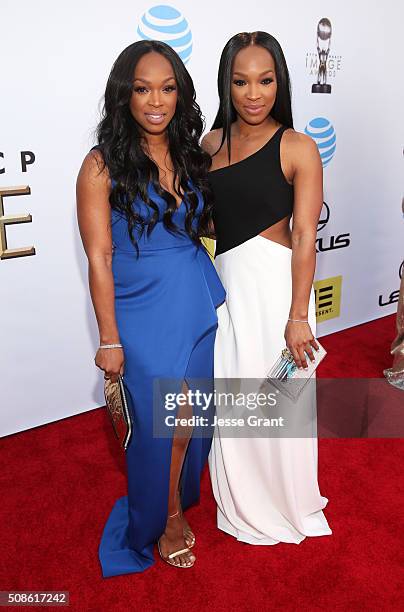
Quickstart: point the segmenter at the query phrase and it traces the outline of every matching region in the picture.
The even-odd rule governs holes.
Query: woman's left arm
[[[300,322],[308,319],[308,307],[316,265],[316,240],[317,226],[323,203],[323,180],[321,159],[315,142],[306,135],[294,132],[293,137],[289,139],[289,158],[293,173],[294,197],[294,204],[292,226],[292,297],[289,318],[296,321],[288,321],[285,330],[285,337],[286,343],[293,356],[298,367],[307,367],[305,351],[314,362],[313,347],[316,351],[318,347],[309,324]]]

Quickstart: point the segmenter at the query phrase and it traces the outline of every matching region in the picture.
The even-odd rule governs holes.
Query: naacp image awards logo
[[[11,260],[20,257],[35,255],[36,251],[34,246],[20,246],[18,238],[16,240],[18,246],[11,248],[8,244],[8,239],[7,232],[8,226],[32,222],[32,215],[28,213],[15,212],[14,205],[18,206],[18,202],[16,196],[31,195],[31,189],[29,185],[24,185],[17,187],[0,185],[0,261],[5,260]],[[29,171],[31,165],[35,163],[36,159],[34,151],[29,150],[19,150],[21,172],[25,173]],[[8,170],[7,165],[8,157],[5,152],[0,151],[0,175],[7,175]],[[5,209],[5,199],[9,200],[8,204],[10,207],[7,215]]]
[[[189,61],[192,51],[192,34],[188,22],[185,18],[176,8],[166,5],[157,5],[145,12],[141,18],[137,31],[138,36],[144,40],[159,40],[171,46],[178,54],[185,65]]]
[[[316,48],[317,52],[312,51],[306,53],[306,70],[310,76],[315,78],[317,82],[312,82],[311,93],[331,93],[332,87],[328,81],[336,77],[337,73],[341,70],[342,64],[342,56],[330,53],[331,49],[332,31],[331,21],[327,18],[323,16],[317,24],[316,33]]]

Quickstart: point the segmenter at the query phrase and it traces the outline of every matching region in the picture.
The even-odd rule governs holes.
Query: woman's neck
[[[143,132],[142,137],[142,143],[146,150],[152,151],[152,150],[156,151],[167,150],[169,141],[168,140],[168,135],[166,131],[160,134],[152,134]]]
[[[259,124],[255,125],[249,124],[242,119],[238,116],[235,122],[233,123],[231,136],[236,138],[240,140],[246,140],[257,137],[261,134],[267,133],[269,127],[277,127],[277,122],[269,115],[264,121]]]

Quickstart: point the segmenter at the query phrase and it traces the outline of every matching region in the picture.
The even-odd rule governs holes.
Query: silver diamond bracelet
[[[308,323],[308,320],[303,320],[288,318],[288,321],[295,322],[299,322]]]
[[[118,343],[114,343],[116,344],[107,344],[101,345],[100,344],[99,349],[110,349],[119,348],[123,348],[122,344]]]

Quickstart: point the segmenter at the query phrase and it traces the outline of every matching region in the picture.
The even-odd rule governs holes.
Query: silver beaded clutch
[[[323,346],[316,340],[319,347],[319,351],[312,350],[316,361],[312,363],[307,354],[305,353],[308,365],[307,369],[298,369],[293,357],[288,348],[283,349],[280,356],[273,365],[265,378],[267,382],[271,384],[282,393],[291,399],[296,401],[308,381],[313,375],[319,364],[327,354]]]
[[[132,424],[129,410],[122,376],[119,376],[116,382],[113,382],[109,379],[105,379],[104,388],[104,394],[106,403],[106,407],[116,436],[118,439],[122,448],[126,450],[132,435]]]

